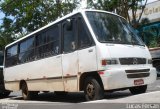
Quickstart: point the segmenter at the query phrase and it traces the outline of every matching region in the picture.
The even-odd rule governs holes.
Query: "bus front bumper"
[[[133,72],[131,73],[126,73],[126,69],[123,69],[105,70],[102,76],[101,74],[100,77],[101,77],[104,88],[104,90],[109,90],[125,88],[137,86],[150,84],[154,82],[155,82],[155,81],[157,77],[156,71],[155,68],[151,67],[150,67],[148,72],[137,72],[138,71],[144,71],[141,69],[127,69],[128,70]],[[145,75],[142,73],[149,73],[149,75]],[[126,76],[128,75],[133,75],[131,76]],[[135,73],[134,70],[136,71]]]

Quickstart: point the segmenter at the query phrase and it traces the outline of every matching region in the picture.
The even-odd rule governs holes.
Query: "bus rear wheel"
[[[96,79],[92,77],[88,77],[85,81],[84,88],[85,97],[87,101],[96,100],[102,99],[104,96],[104,91],[102,87],[101,87],[99,83]]]
[[[35,98],[38,94],[38,92],[32,91],[28,91],[28,88],[26,83],[23,83],[21,87],[22,91],[22,95],[24,100],[29,100]]]
[[[144,86],[138,86],[129,88],[130,91],[133,95],[138,94],[145,93],[147,89],[147,85],[142,85]]]

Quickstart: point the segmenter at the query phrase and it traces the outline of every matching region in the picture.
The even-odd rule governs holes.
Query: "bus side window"
[[[91,41],[89,36],[87,32],[87,30],[84,24],[84,23],[80,17],[78,20],[78,45],[79,49],[89,47],[91,45]]]
[[[36,55],[38,59],[40,59],[45,58],[46,48],[46,32],[42,32],[42,33],[37,34],[37,42]]]
[[[64,53],[71,52],[75,50],[76,50],[76,36],[75,32],[76,34],[75,30],[76,26],[75,25],[75,20],[72,20],[69,22],[64,23],[63,28],[63,40],[64,38],[63,47],[63,51]],[[71,23],[69,25],[66,23]]]
[[[19,64],[31,61],[33,61],[35,56],[34,51],[34,47],[35,39],[36,38],[33,37],[29,38],[21,42],[19,45],[20,50],[19,51]]]
[[[17,44],[13,46],[12,47],[7,49],[6,56],[6,67],[12,66],[16,65],[18,60],[17,59],[17,52],[18,54],[17,50],[18,48]]]
[[[47,41],[48,47],[45,49],[48,49],[47,52],[53,55],[58,55],[60,52],[60,48],[59,44],[60,40],[59,33],[59,27],[57,23],[56,25],[55,25],[48,30],[47,33]]]

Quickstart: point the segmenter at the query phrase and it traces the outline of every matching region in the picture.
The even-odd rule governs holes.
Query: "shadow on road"
[[[59,96],[53,93],[40,93],[38,97],[31,101],[38,101],[39,101],[51,103],[56,102],[54,103],[58,102],[67,103],[77,103],[86,102],[85,97],[83,92],[79,92],[81,93],[68,93],[68,94],[63,96]],[[130,90],[126,90],[122,91],[119,91],[111,93],[105,93],[105,95],[104,99],[107,100],[112,100],[116,99],[114,100],[125,98],[131,96],[132,96],[130,92],[128,91]],[[159,91],[160,89],[160,78],[152,84],[148,85],[147,93],[148,92]],[[21,96],[21,91],[17,92],[12,92],[10,96],[5,98],[0,96],[0,99],[4,99],[19,100],[23,100]],[[30,101],[32,100],[28,100]]]
[[[62,95],[57,95],[53,93],[44,93],[38,94],[40,95],[31,101],[37,101],[52,102],[56,102],[71,103],[79,103],[87,101],[85,100],[85,96],[83,92],[79,92],[81,93],[69,93],[66,95],[60,96]],[[118,91],[120,92],[106,93],[105,92],[105,96],[104,99],[108,100],[119,99],[124,98],[130,96],[131,96],[130,92],[126,91]],[[22,97],[12,97],[14,96],[10,97],[10,99],[15,100],[23,100]]]

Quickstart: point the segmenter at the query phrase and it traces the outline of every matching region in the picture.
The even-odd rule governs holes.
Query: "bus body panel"
[[[52,84],[55,90],[63,90],[64,92],[64,88],[62,78],[62,70],[61,59],[61,55],[57,55],[59,56],[54,56],[52,57],[39,60],[23,64],[12,67],[5,69],[5,71],[4,75],[6,83],[6,87],[7,89],[9,88],[10,90],[9,85],[7,88],[7,83],[8,85],[11,84],[6,82],[9,81],[7,82],[13,81],[17,81],[24,80],[28,81],[29,89],[34,90],[38,89],[43,90],[49,89],[46,87],[50,86],[50,82],[51,80],[55,80],[57,82],[53,82]],[[43,85],[44,86],[40,85],[39,81],[42,81]],[[17,90],[20,89],[18,88],[20,87],[13,88]],[[13,77],[12,73],[13,75],[14,73],[14,79]],[[19,84],[19,82],[16,83]],[[58,89],[56,88],[57,86],[58,88]],[[36,81],[38,82],[35,82]]]
[[[106,70],[104,71],[104,75],[101,75],[101,78],[103,82],[104,88],[106,90],[118,89],[125,88],[133,87],[134,86],[138,86],[140,85],[135,85],[134,82],[134,81],[143,79],[144,83],[143,84],[139,84],[141,85],[145,85],[153,83],[156,79],[156,72],[155,68],[149,67],[144,67],[140,66],[142,67],[134,67],[136,68],[132,67],[119,68],[112,70],[113,69]],[[150,69],[150,73],[149,71],[150,75],[148,77],[138,78],[139,77],[135,78],[127,78],[127,75],[125,71],[126,70],[128,69],[129,70],[137,69],[136,70],[146,69]],[[142,72],[140,73],[144,73],[146,72]]]
[[[82,73],[86,72],[97,71],[97,54],[96,53],[97,51],[95,46],[87,48],[86,49],[78,50],[79,64],[79,72]]]
[[[30,81],[26,81],[28,86],[28,89],[31,91],[52,91],[50,92],[57,91],[64,91],[64,86],[62,80],[63,79],[46,79],[42,80],[38,80]]]
[[[7,80],[7,83],[5,79],[5,87],[7,90],[14,91],[19,91],[20,90],[19,87],[19,81],[14,81],[8,82]]]
[[[120,58],[127,57],[125,58],[130,57],[139,57],[144,58],[151,59],[151,57],[150,53],[149,53],[147,48],[143,46],[131,45],[127,45],[123,44],[125,45],[119,44],[106,44],[106,46],[109,50],[109,52],[111,56],[111,58],[118,58],[118,57]]]
[[[62,54],[62,63],[63,75],[63,79],[65,91],[72,92],[70,91],[76,92],[74,91],[78,91],[77,83],[78,81],[77,77],[78,67],[78,56],[77,51],[75,51],[70,53],[64,54]]]

